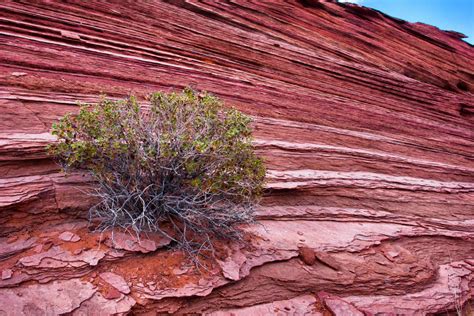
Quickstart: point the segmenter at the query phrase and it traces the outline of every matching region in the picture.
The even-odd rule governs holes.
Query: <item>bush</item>
[[[140,107],[134,96],[118,102],[102,98],[97,105],[82,105],[78,115],[66,115],[57,123],[53,125],[52,133],[57,136],[58,142],[50,147],[49,151],[58,158],[65,170],[76,169],[89,171],[98,185],[94,195],[99,196],[99,203],[90,209],[90,219],[99,223],[99,230],[120,228],[137,233],[144,232],[161,232],[189,251],[195,252],[204,249],[212,249],[213,237],[228,238],[241,238],[241,233],[236,224],[253,222],[253,210],[262,189],[265,170],[262,160],[255,155],[251,143],[250,118],[235,109],[226,109],[220,100],[207,93],[197,93],[189,88],[180,93],[154,93],[149,97],[150,107]]]

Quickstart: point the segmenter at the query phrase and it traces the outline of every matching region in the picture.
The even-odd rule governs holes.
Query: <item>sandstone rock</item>
[[[110,287],[106,289],[104,294],[104,298],[109,299],[116,299],[121,297],[122,295],[122,293],[114,287]]]
[[[64,30],[61,30],[61,36],[67,38],[75,40],[79,40],[81,39],[79,35],[77,33]]]
[[[450,310],[453,303],[452,300],[455,295],[458,308],[462,308],[464,302],[471,298],[472,292],[472,282],[474,279],[472,273],[474,266],[467,262],[463,261],[461,262],[454,262],[441,266],[439,270],[439,276],[430,287],[417,292],[411,293],[401,296],[380,295],[368,296],[351,296],[343,298],[348,302],[369,313],[401,314],[418,315],[423,315],[428,309],[445,310]]]
[[[12,72],[11,75],[15,77],[20,77],[28,75],[26,74],[28,73],[20,72]]]
[[[318,252],[314,254],[319,261],[335,270],[341,270],[342,268],[338,262],[330,255],[326,253],[322,252]]]
[[[139,239],[135,235],[131,234],[116,232],[106,241],[106,244],[116,249],[145,253],[152,252],[156,250],[161,247],[168,245],[171,241],[170,239],[160,235],[151,236],[147,237],[143,236]],[[152,238],[154,239],[147,239]]]
[[[325,293],[320,293],[318,296],[323,300],[325,305],[331,312],[335,316],[364,316],[364,313],[358,310],[356,307],[340,298],[333,295],[329,295]]]
[[[21,266],[26,267],[57,269],[69,266],[77,267],[93,266],[97,265],[100,260],[105,256],[105,252],[94,249],[82,252],[78,255],[74,255],[58,246],[55,246],[48,250],[34,255],[22,257],[18,262]]]
[[[309,265],[313,265],[316,261],[316,256],[314,250],[308,247],[300,247],[299,250],[299,256],[302,261],[306,264]]]
[[[14,235],[9,237],[8,237],[6,241],[6,243],[9,243],[7,244],[12,243],[14,242],[19,239],[17,238],[20,236]]]
[[[96,315],[123,315],[127,314],[136,303],[136,302],[133,298],[129,296],[125,296],[122,298],[109,300],[99,294],[97,291],[92,297],[82,303],[79,308],[75,309],[72,313],[73,316]]]
[[[21,253],[30,248],[34,246],[37,239],[33,237],[34,238],[21,239],[17,239],[14,241],[2,239],[0,239],[0,259],[5,259],[13,256],[17,254]]]
[[[78,255],[82,253],[83,249],[79,248],[80,249],[77,249],[73,251],[73,255]]]
[[[95,291],[90,283],[82,283],[76,279],[70,280],[55,281],[45,284],[32,284],[18,288],[10,289],[0,289],[0,312],[6,315],[55,315],[68,313],[73,311],[81,305],[81,303],[87,300],[94,295]]]
[[[121,276],[111,272],[104,272],[99,275],[101,279],[102,279],[113,287],[119,291],[124,294],[128,294],[130,293],[130,289],[126,281]]]
[[[317,310],[315,306],[316,300],[314,296],[310,295],[304,295],[287,300],[275,301],[271,303],[264,304],[260,304],[249,307],[212,312],[206,315],[213,316],[227,316],[225,315],[244,316],[249,315],[256,316],[279,315],[307,315],[322,316],[323,314]]]
[[[219,264],[222,270],[222,272],[225,278],[236,281],[242,277],[241,273],[242,265],[247,261],[247,257],[238,248],[234,248],[229,257],[227,257],[225,261],[218,261]]]
[[[62,241],[76,242],[80,240],[80,237],[72,232],[67,231],[65,232],[64,232],[59,235],[59,239],[64,240]]]
[[[2,271],[1,278],[2,280],[6,280],[11,278],[13,274],[12,270],[10,269],[6,269]]]
[[[15,266],[12,277],[0,280],[0,314],[70,314],[75,315],[127,313],[139,314],[252,313],[275,313],[316,314],[327,308],[356,313],[352,308],[369,313],[420,315],[442,313],[472,300],[474,249],[474,202],[473,127],[474,48],[460,40],[460,35],[420,23],[408,23],[360,6],[329,1],[252,2],[166,1],[126,3],[90,1],[75,2],[47,1],[29,6],[22,2],[6,0],[0,4],[2,33],[9,34],[0,43],[0,198],[0,269]],[[78,111],[77,102],[94,103],[102,93],[118,99],[132,92],[141,99],[151,91],[180,89],[190,84],[198,89],[209,91],[253,117],[255,129],[254,145],[267,164],[267,186],[261,207],[255,210],[259,225],[245,227],[249,247],[233,247],[200,276],[192,269],[182,274],[183,258],[162,255],[171,241],[154,234],[138,239],[126,234],[94,233],[88,230],[87,209],[96,202],[83,193],[91,188],[91,178],[79,172],[65,175],[44,149],[56,139],[49,133],[52,122],[66,113]],[[134,295],[114,292],[106,298],[92,285],[94,273],[112,270],[119,278],[135,276],[143,286],[133,288]],[[315,251],[308,262],[313,265],[301,265],[301,247]],[[57,237],[65,231],[81,238],[74,242],[58,242]],[[339,293],[323,302],[307,293],[320,292]],[[157,283],[148,287],[151,274]]]
[[[178,267],[179,268],[174,268],[172,271],[173,274],[176,275],[180,275],[185,274],[188,270],[189,269],[185,269]],[[148,285],[150,285],[149,283],[151,282],[147,282]],[[152,283],[151,285],[153,285]]]

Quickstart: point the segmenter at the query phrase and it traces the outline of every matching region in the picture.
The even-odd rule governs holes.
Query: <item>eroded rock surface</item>
[[[3,1],[0,5],[0,269],[0,315],[168,313],[315,315],[384,314],[423,315],[467,308],[474,297],[474,51],[457,33],[443,31],[428,25],[401,21],[360,6],[329,1],[135,1]],[[94,102],[101,93],[118,99],[132,92],[140,98],[153,91],[181,89],[187,85],[209,91],[254,117],[255,145],[268,164],[268,190],[257,213],[260,225],[245,228],[251,237],[249,245],[227,245],[220,257],[200,271],[179,252],[165,250],[171,240],[151,235],[140,238],[126,234],[93,233],[88,230],[87,209],[94,202],[84,194],[91,186],[88,176],[76,173],[65,176],[46,153],[45,146],[55,140],[49,131],[52,122],[66,113],[77,111],[77,102]]]

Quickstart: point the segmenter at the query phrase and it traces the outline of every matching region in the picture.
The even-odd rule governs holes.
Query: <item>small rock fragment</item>
[[[315,252],[315,255],[318,260],[326,265],[331,268],[335,270],[341,270],[341,267],[339,263],[330,255],[326,253],[322,252]]]
[[[147,239],[144,239],[139,242],[139,246],[143,248],[144,249],[143,253],[155,251],[158,247],[155,241]]]
[[[81,39],[79,35],[80,34],[78,34],[74,32],[63,30],[61,30],[61,36],[67,38],[75,40],[79,40]]]
[[[11,74],[12,76],[17,77],[26,76],[27,74],[28,73],[20,72],[12,72]]]
[[[48,251],[53,245],[54,244],[50,241],[48,242],[47,242],[42,245],[44,247],[42,247],[44,251]]]
[[[353,305],[336,296],[323,292],[318,293],[318,298],[322,299],[325,305],[333,315],[337,315],[364,316],[364,313],[359,310]]]
[[[80,248],[73,251],[74,256],[75,255],[78,255],[82,253],[83,249]]]
[[[34,251],[34,252],[38,253],[42,252],[43,248],[43,245],[41,244],[36,245],[33,249]]]
[[[309,265],[313,265],[316,261],[316,256],[314,250],[308,247],[300,247],[299,250],[299,256],[302,261],[306,264]]]
[[[59,235],[59,239],[63,240],[64,241],[72,242],[76,242],[80,240],[81,238],[77,235],[71,232],[67,231],[65,231]]]
[[[14,236],[12,236],[7,239],[7,244],[9,244],[15,242],[17,239],[18,241],[18,236],[16,235]]]
[[[110,287],[108,288],[107,288],[103,295],[107,299],[115,299],[120,298],[122,294],[115,288],[114,287]]]
[[[387,253],[386,251],[386,256],[389,260],[394,261],[391,259],[393,259],[399,256],[399,252],[395,251],[388,251]]]
[[[188,271],[187,269],[183,269],[178,267],[179,268],[174,268],[172,271],[173,274],[176,275],[180,275],[184,274]]]
[[[123,278],[123,277],[114,273],[110,272],[100,273],[100,278],[119,291],[125,294],[129,294],[130,293],[130,289],[127,283]]]
[[[2,280],[10,279],[11,278],[13,273],[11,269],[6,269],[2,271],[2,275],[1,276]]]

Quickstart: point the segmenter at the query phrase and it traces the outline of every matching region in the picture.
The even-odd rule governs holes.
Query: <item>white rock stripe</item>
[[[418,190],[428,191],[459,192],[474,192],[474,182],[448,182],[411,177],[401,176],[394,176],[380,173],[362,172],[341,172],[305,169],[300,170],[291,170],[285,171],[267,170],[267,179],[270,180],[266,187],[273,189],[294,189],[306,187],[321,186],[342,186],[372,188],[386,188]]]
[[[428,167],[435,167],[455,170],[472,173],[474,178],[474,168],[469,168],[426,160],[398,155],[390,154],[386,152],[375,150],[368,150],[346,147],[337,146],[315,143],[303,143],[282,141],[263,139],[257,139],[252,142],[256,147],[260,147],[264,148],[269,147],[276,147],[284,150],[305,151],[322,151],[332,153],[363,156],[364,157],[375,158],[387,161],[394,161]]]

